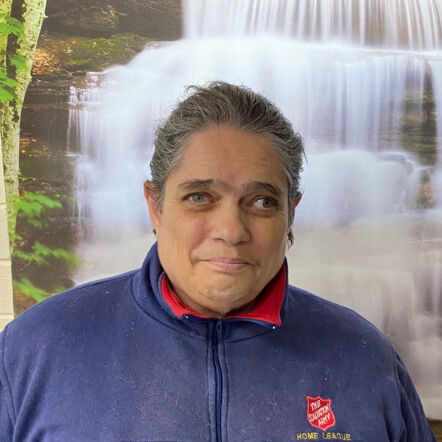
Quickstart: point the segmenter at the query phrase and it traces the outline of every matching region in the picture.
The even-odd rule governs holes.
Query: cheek
[[[282,222],[274,220],[276,222],[270,227],[259,230],[255,236],[256,240],[254,242],[255,252],[260,258],[262,267],[270,271],[272,271],[280,266],[283,259],[286,253],[287,247],[287,224],[283,219]]]
[[[169,253],[173,253],[175,256],[180,257],[188,258],[197,247],[204,241],[208,234],[207,235],[208,223],[200,217],[195,217],[194,214],[186,214],[180,213],[173,217],[171,217],[164,223],[161,237],[159,236],[163,243],[167,243]]]
[[[254,229],[254,234],[255,242],[260,245],[260,248],[270,248],[278,249],[281,244],[285,244],[285,239],[288,233],[287,221],[285,215],[280,216],[264,222],[261,220],[255,224]]]
[[[284,231],[284,234],[274,235],[270,241],[270,237],[268,237],[266,243],[262,245],[262,251],[265,252],[264,259],[266,258],[270,261],[278,260],[284,256],[286,251],[286,236]]]

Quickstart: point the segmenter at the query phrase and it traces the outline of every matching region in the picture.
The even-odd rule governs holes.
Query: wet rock
[[[436,203],[436,196],[431,180],[431,176],[428,172],[424,172],[422,176],[419,186],[416,204],[418,209],[429,209],[434,207]]]
[[[47,18],[43,25],[43,30],[51,32],[60,32],[66,35],[85,36],[89,37],[108,36],[115,33],[134,33],[154,39],[163,40],[175,40],[181,37],[182,33],[181,4],[180,0],[97,0],[92,3],[87,0],[48,0],[46,11]]]

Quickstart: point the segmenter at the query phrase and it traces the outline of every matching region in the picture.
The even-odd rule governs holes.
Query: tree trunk
[[[46,0],[0,0],[0,12],[17,19],[24,24],[24,32],[18,36],[11,34],[6,37],[0,36],[0,68],[5,69],[9,77],[15,79],[18,83],[15,99],[6,103],[0,104],[0,136],[2,141],[5,187],[8,205],[8,218],[11,231],[15,231],[15,216],[13,208],[13,201],[18,192],[19,160],[20,125],[22,107],[26,91],[31,78],[30,74],[36,45],[44,17]],[[26,69],[17,69],[7,60],[10,55],[19,55],[26,59]]]

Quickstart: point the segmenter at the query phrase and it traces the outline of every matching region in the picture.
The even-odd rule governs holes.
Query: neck
[[[168,282],[171,288],[180,302],[184,305],[198,313],[204,316],[222,319],[227,316],[240,314],[249,312],[253,309],[257,302],[257,298],[241,306],[232,308],[231,306],[226,306],[225,308],[217,307],[211,307],[203,306],[194,302],[186,294],[182,293],[173,286],[169,279]]]

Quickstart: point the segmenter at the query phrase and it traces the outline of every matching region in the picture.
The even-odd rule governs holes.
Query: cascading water
[[[72,154],[77,156],[77,211],[81,232],[78,254],[88,262],[77,274],[78,281],[138,266],[152,238],[146,234],[148,222],[142,196],[142,180],[148,176],[148,164],[153,148],[154,127],[183,93],[184,86],[219,79],[247,86],[273,99],[301,132],[306,142],[308,160],[302,183],[304,198],[296,214],[294,247],[289,251],[291,282],[359,311],[388,334],[406,361],[421,394],[427,414],[442,419],[442,225],[442,0],[235,0],[211,2],[189,0],[184,3],[185,36],[181,41],[148,47],[127,65],[112,68],[101,74],[90,74],[86,88],[72,90],[69,137]]]
[[[219,37],[237,37],[264,34],[291,38],[304,41],[318,41],[322,43],[339,42],[361,46],[426,50],[442,49],[442,7],[439,0],[308,0],[218,0],[209,6],[207,2],[187,0],[185,10],[186,38]]]

